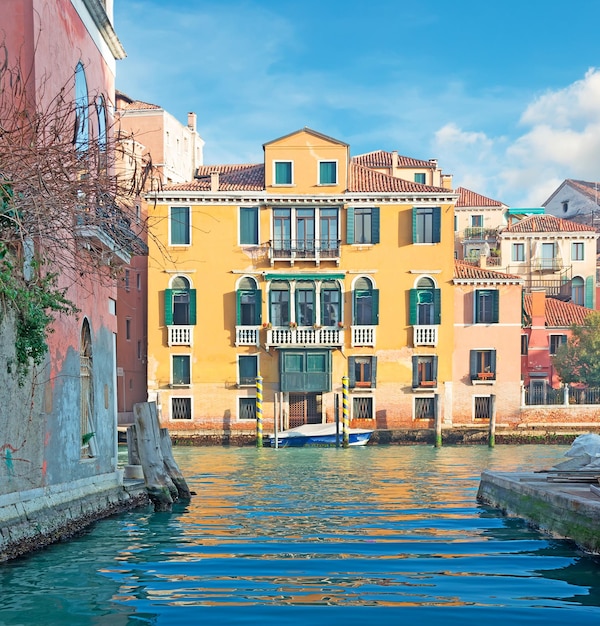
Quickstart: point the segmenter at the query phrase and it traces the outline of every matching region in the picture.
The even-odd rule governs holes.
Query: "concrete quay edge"
[[[546,479],[551,473],[518,472],[510,473],[490,471],[484,471],[481,476],[477,497],[481,503],[499,509],[507,516],[522,518],[535,527],[555,537],[572,540],[580,549],[593,554],[600,554],[600,497],[597,493],[598,481],[592,491],[593,484],[587,481],[572,479],[568,482],[551,482]]]

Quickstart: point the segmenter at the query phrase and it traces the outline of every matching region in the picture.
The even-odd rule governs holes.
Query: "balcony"
[[[439,326],[435,325],[422,325],[416,326],[413,326],[413,346],[436,346],[438,342],[438,332]]]
[[[313,261],[318,266],[322,260],[333,260],[339,266],[340,258],[340,249],[341,241],[321,240],[288,240],[277,240],[269,242],[269,259],[272,266],[277,261],[288,261],[292,267],[295,261]]]
[[[553,258],[537,258],[533,260],[532,266],[532,270],[542,273],[553,273],[562,271],[565,268],[561,257],[555,257]]]
[[[268,347],[273,346],[277,347],[286,346],[305,346],[328,347],[341,347],[344,343],[344,333],[343,329],[335,328],[314,328],[310,327],[290,328],[280,328],[267,329],[266,346]]]
[[[235,345],[238,346],[259,346],[259,326],[236,326]]]
[[[188,346],[193,346],[193,332],[194,326],[169,325],[168,327],[168,346],[177,346],[181,345]]]
[[[367,346],[375,346],[376,338],[376,326],[359,326],[353,325],[351,328],[352,335],[351,336],[351,343],[352,347]]]
[[[498,228],[470,227],[464,229],[463,234],[463,240],[478,241],[486,241],[490,239],[497,239],[499,231]]]

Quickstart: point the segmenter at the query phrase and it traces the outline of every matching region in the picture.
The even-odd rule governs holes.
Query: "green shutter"
[[[347,210],[347,234],[346,238],[347,240],[347,244],[353,244],[355,236],[354,225],[354,208],[350,207]]]
[[[438,356],[433,356],[432,373],[432,380],[437,382],[438,372]]]
[[[164,305],[165,325],[173,325],[173,305],[172,307],[173,299],[173,289],[165,289]]]
[[[196,289],[190,289],[189,292],[190,298],[189,309],[190,325],[196,325]]]
[[[376,388],[377,370],[377,358],[378,357],[375,356],[371,357],[371,384],[372,388]]]
[[[412,213],[412,240],[413,244],[418,242],[417,241],[417,208],[413,206]]]
[[[477,378],[477,370],[478,366],[477,361],[477,357],[478,351],[476,350],[471,350],[470,353],[470,377],[472,380]]]
[[[258,245],[258,208],[240,208],[240,244],[253,245]]]
[[[418,361],[419,357],[417,356],[412,356],[412,387],[415,388],[419,387],[418,366]]]
[[[595,281],[593,277],[588,276],[585,280],[585,306],[592,309],[594,308],[594,299],[595,285]]]
[[[475,290],[474,295],[474,318],[473,322],[475,323],[479,323],[480,319],[479,310],[480,309],[479,302],[479,296],[480,290]]]
[[[262,324],[262,291],[259,289],[254,290],[255,306],[255,318],[254,323],[258,325]]]
[[[348,372],[349,384],[349,388],[355,388],[356,384],[355,367],[355,357],[348,357]]]
[[[432,228],[433,226],[432,239],[432,243],[439,243],[441,240],[441,207],[433,207],[433,221]]]
[[[241,301],[242,293],[244,293],[240,290],[236,290],[236,325],[240,325],[241,323]]]
[[[433,324],[437,325],[441,324],[441,289],[434,289],[433,292],[434,316]]]
[[[371,292],[372,296],[372,325],[379,325],[379,290],[374,288]]]
[[[411,289],[409,292],[409,325],[417,325],[417,304],[418,294],[417,289]]]
[[[493,293],[493,322],[495,323],[499,323],[499,290],[495,290],[491,293]]]
[[[494,379],[496,376],[496,350],[491,350],[490,353],[490,367],[491,373],[492,371],[494,375]]]
[[[371,218],[372,228],[371,239],[371,243],[375,244],[380,243],[380,211],[379,207],[374,207],[371,211]]]

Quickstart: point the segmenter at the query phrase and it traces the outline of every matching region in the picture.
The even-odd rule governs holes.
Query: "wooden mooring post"
[[[152,402],[134,404],[135,423],[133,429],[139,461],[142,467],[146,487],[150,499],[154,506],[155,511],[167,511],[171,510],[173,502],[179,499],[187,500],[191,498],[191,493],[173,457],[170,437],[167,429],[161,429],[159,424],[156,403]],[[130,441],[128,429],[128,443]]]

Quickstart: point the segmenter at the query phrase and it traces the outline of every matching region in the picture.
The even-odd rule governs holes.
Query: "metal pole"
[[[442,429],[441,408],[437,396],[434,396],[434,416],[435,438],[435,442],[434,447],[438,448],[442,447]]]
[[[278,426],[279,414],[278,391],[274,395],[274,446],[277,450],[278,446]]]
[[[263,448],[263,413],[262,409],[263,391],[263,379],[259,374],[256,379],[256,415],[257,425],[256,423],[257,431],[257,448]]]
[[[336,448],[340,447],[339,414],[339,394],[335,394],[334,399],[335,428],[336,434],[335,440],[336,444]]]
[[[342,414],[343,436],[343,447],[346,448],[349,446],[349,428],[348,391],[349,379],[347,376],[343,376],[342,379]]]

